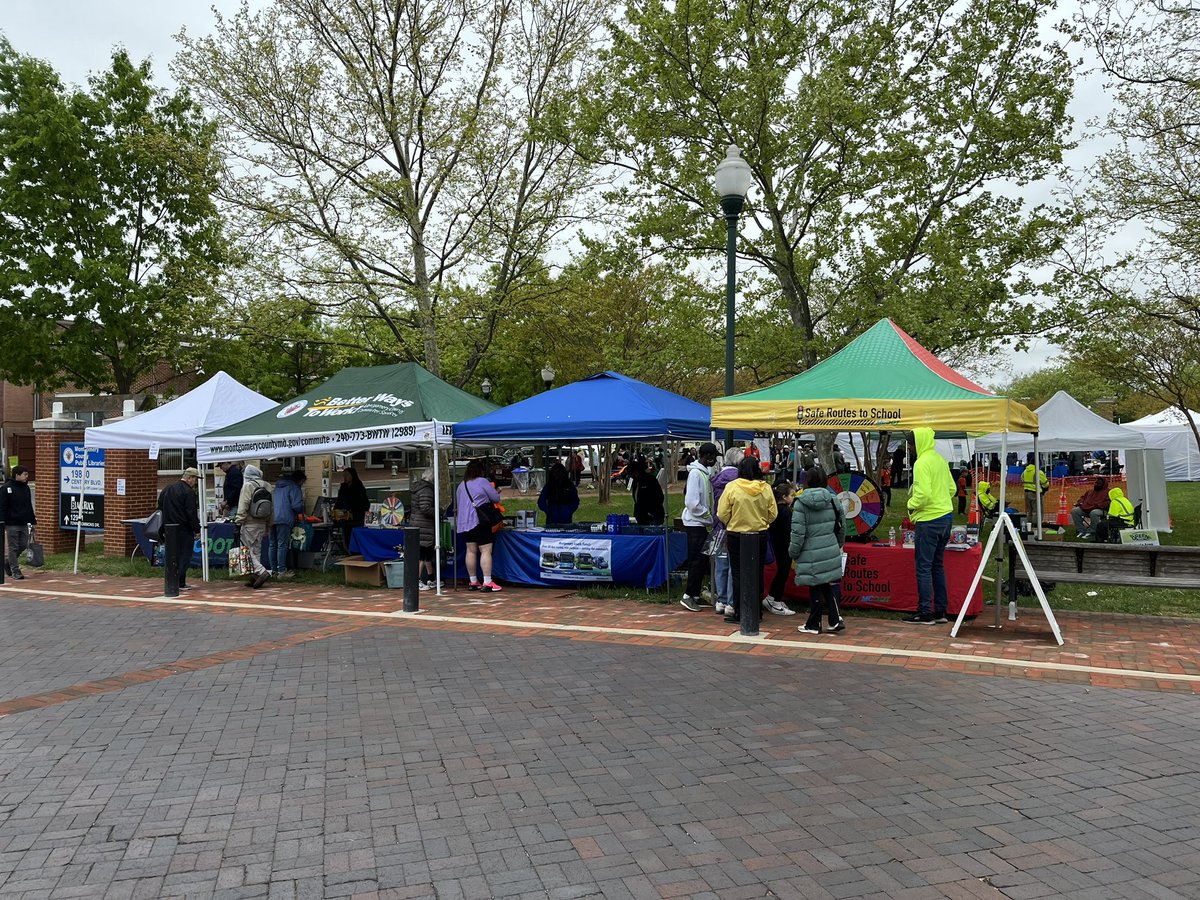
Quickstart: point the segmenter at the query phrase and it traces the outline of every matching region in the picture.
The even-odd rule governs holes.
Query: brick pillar
[[[158,460],[150,460],[147,449],[125,450],[107,449],[105,455],[104,552],[106,556],[130,557],[136,543],[129,527],[121,522],[126,519],[147,517],[155,508],[157,503],[158,473]],[[125,496],[118,496],[117,483],[118,478],[125,480]]]
[[[35,513],[38,522],[37,535],[47,553],[59,553],[74,550],[76,532],[63,530],[59,526],[59,514],[60,476],[59,467],[61,442],[83,442],[82,423],[75,419],[57,418],[44,418],[33,422],[35,436],[36,464],[34,472],[35,491]]]

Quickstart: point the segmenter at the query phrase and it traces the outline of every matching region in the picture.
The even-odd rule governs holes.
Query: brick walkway
[[[0,895],[39,897],[876,897],[1200,897],[1200,768],[1195,748],[1198,625],[1189,621],[1069,614],[1058,617],[1067,643],[1060,649],[1032,610],[999,633],[973,622],[961,634],[850,615],[847,632],[817,638],[797,634],[795,618],[767,617],[759,639],[742,639],[715,615],[639,603],[584,600],[556,590],[422,596],[422,614],[403,615],[399,592],[275,586],[255,593],[225,581],[163,604],[159,581],[38,574],[0,593]]]

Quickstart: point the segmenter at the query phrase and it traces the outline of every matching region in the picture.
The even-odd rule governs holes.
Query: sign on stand
[[[65,442],[60,444],[60,499],[59,526],[61,530],[74,530],[81,525],[83,531],[98,532],[103,530],[105,455],[104,449],[92,448],[87,450],[85,467],[85,448],[83,444]],[[81,489],[83,494],[81,510],[80,497]]]

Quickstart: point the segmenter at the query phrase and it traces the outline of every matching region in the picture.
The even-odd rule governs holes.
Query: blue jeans
[[[730,607],[733,601],[731,568],[727,552],[715,557],[715,576],[716,602]]]
[[[918,596],[918,614],[923,615],[946,615],[948,606],[948,593],[943,562],[945,549],[950,537],[953,520],[953,513],[934,520],[915,523],[916,535],[915,549]]]
[[[276,573],[281,573],[287,570],[288,552],[290,545],[292,525],[286,524],[275,524],[271,525],[270,563],[267,567],[271,569]]]

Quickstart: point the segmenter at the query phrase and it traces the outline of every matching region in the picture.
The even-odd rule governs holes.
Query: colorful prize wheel
[[[845,515],[847,537],[864,537],[870,534],[881,521],[884,514],[884,503],[879,487],[866,474],[856,471],[829,476],[828,487],[842,505]]]
[[[392,495],[385,498],[382,502],[380,508],[380,521],[382,525],[389,527],[397,527],[402,525],[404,514],[403,504],[397,496]]]

